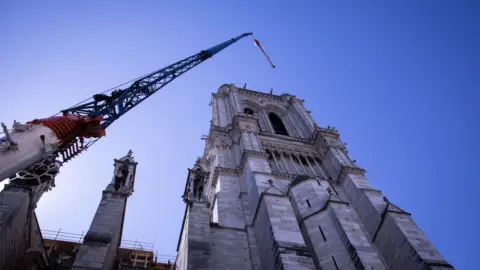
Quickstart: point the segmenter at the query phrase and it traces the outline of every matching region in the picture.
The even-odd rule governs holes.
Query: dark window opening
[[[304,165],[308,166],[308,163],[306,159],[302,156],[299,157],[301,163]]]
[[[322,229],[319,225],[318,227],[321,233],[323,240],[326,241],[326,238]]]
[[[197,196],[197,199],[200,200],[203,194],[203,190],[204,186],[203,179],[200,178],[196,178],[194,181],[194,195]]]
[[[277,134],[289,136],[289,135],[280,117],[273,113],[269,113],[269,119],[273,127],[275,133]]]
[[[254,113],[254,111],[252,109],[248,108],[244,108],[244,113],[246,114],[253,115]]]
[[[319,158],[315,158],[315,160],[316,160],[318,164],[322,164],[322,162]]]
[[[201,179],[197,178],[195,180],[194,178],[193,185],[193,193],[194,195],[198,195],[198,193],[201,193],[203,188],[201,185]]]
[[[307,198],[306,202],[309,208],[310,206],[311,208],[311,205],[308,199]]]
[[[268,154],[268,158],[269,162],[271,160],[273,160],[273,156],[271,152],[268,150],[266,150],[267,156]]]

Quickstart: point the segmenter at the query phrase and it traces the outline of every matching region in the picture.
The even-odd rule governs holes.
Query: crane
[[[175,63],[134,80],[132,84],[124,89],[115,89],[109,96],[104,93],[95,95],[93,99],[61,111],[61,115],[34,120],[24,124],[14,121],[11,131],[2,123],[4,134],[0,139],[0,182],[8,178],[20,185],[34,186],[43,185],[47,190],[55,186],[53,181],[61,165],[87,149],[100,138],[104,136],[107,128],[126,113],[172,81],[193,68],[246,36],[251,36],[253,33],[246,33],[231,39],[179,61]]]

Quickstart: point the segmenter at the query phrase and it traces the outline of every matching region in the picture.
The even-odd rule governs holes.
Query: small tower
[[[204,193],[204,186],[206,182],[208,175],[200,165],[200,159],[198,159],[193,168],[188,170],[189,171],[185,188],[184,194],[182,197],[185,202],[194,202],[192,201],[198,202],[202,201]]]
[[[116,255],[121,242],[127,199],[133,192],[136,168],[137,164],[134,160],[131,149],[127,155],[118,160],[114,159],[114,174],[111,181],[103,192],[101,200],[93,219],[89,230],[85,236],[83,244],[80,249],[73,265],[73,269],[113,269]]]

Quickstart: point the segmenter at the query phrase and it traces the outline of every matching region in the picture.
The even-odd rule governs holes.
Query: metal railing
[[[74,233],[64,232],[60,229],[56,231],[52,230],[48,230],[42,229],[41,232],[44,239],[54,240],[70,242],[79,243],[83,242],[84,236],[84,231],[80,234]]]
[[[121,243],[120,248],[128,249],[132,250],[141,251],[152,252],[157,259],[158,262],[165,262],[169,261],[173,263],[177,257],[172,255],[158,254],[155,250],[155,244],[150,242],[146,242],[135,240],[136,241],[128,240],[122,240]],[[82,243],[84,239],[85,235],[85,230],[81,234],[62,231],[61,228],[58,230],[47,230],[45,229],[41,230],[42,235],[44,239],[61,241],[77,243]]]
[[[85,235],[84,230],[81,234],[65,232],[60,229],[56,231],[52,230],[48,230],[44,229],[45,230],[41,230],[43,238],[46,239],[62,241],[78,243],[82,243],[84,239]],[[129,240],[122,240],[121,243],[120,248],[153,252],[154,248],[154,243],[144,242],[136,240],[135,241]]]

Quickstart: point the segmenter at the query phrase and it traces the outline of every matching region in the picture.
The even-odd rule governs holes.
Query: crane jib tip
[[[259,48],[266,58],[269,63],[272,67],[273,68],[275,68],[275,66],[263,48],[258,40],[253,37],[253,36],[252,34],[253,41],[254,39],[254,44]]]

